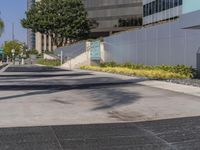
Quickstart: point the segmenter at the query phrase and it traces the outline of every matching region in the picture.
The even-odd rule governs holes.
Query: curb
[[[165,90],[169,90],[169,91],[181,93],[194,96],[200,97],[200,87],[196,87],[191,85],[186,85],[174,83],[170,82],[154,80],[152,79],[147,79],[146,77],[146,80],[139,82],[138,85],[146,86],[154,88],[157,88]],[[105,75],[111,75],[115,77],[117,77],[121,79],[136,79],[141,77],[138,77],[128,76],[124,75],[116,74],[105,72],[83,70],[83,71],[87,71],[98,75],[98,74]],[[81,70],[83,69],[79,69],[77,70]]]

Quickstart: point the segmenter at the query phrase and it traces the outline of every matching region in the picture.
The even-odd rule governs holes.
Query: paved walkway
[[[145,85],[143,84],[149,82],[143,79],[115,75],[102,73],[98,73],[83,71],[69,71],[54,68],[33,66],[21,67],[11,67],[13,66],[7,68],[4,72],[0,74],[0,127],[40,126],[53,125],[85,124],[96,123],[108,123],[128,121],[133,122],[142,121],[163,119],[196,116],[200,116],[200,97],[181,93]]]
[[[167,120],[149,122],[131,123],[102,124],[84,125],[56,126],[37,127],[21,128],[8,128],[0,129],[0,149],[3,150],[200,150],[200,130],[199,126],[200,122],[200,117],[195,117],[193,118],[187,118]]]
[[[47,67],[29,66],[24,67],[10,66],[0,73],[0,149],[3,150],[200,150],[200,132],[199,128],[200,118],[200,97],[198,96],[200,89],[196,88],[137,78],[110,74],[76,70],[75,71],[65,70]]]

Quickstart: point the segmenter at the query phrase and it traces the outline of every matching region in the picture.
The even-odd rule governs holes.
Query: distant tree
[[[23,49],[24,45],[20,42],[15,40],[13,41],[6,41],[3,46],[4,51],[5,55],[10,56],[8,57],[12,58],[12,49],[16,50],[15,51],[15,55],[19,55],[20,54],[22,49]]]
[[[3,23],[2,19],[0,19],[0,37],[2,35],[4,28],[4,21]]]
[[[34,49],[31,49],[27,51],[26,54],[29,55],[38,55],[38,51]]]
[[[51,36],[53,44],[59,47],[64,45],[68,42],[73,42],[81,40],[87,38],[93,25],[93,24],[87,17],[87,13],[84,7],[82,0],[41,0],[40,2],[36,2],[34,6],[28,11],[26,13],[26,18],[21,20],[21,23],[24,28],[30,29],[34,32],[40,32],[41,34],[45,34]]]

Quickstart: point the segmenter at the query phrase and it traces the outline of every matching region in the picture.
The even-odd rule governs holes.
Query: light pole
[[[21,55],[21,65],[24,65],[24,56],[23,52],[19,55]]]
[[[12,49],[11,51],[13,59],[13,63],[15,66],[15,49]]]
[[[20,53],[21,57],[21,64],[24,65],[24,48],[21,44],[20,48],[21,54]]]
[[[60,53],[61,57],[61,66],[63,63],[63,51],[61,49],[61,55]]]

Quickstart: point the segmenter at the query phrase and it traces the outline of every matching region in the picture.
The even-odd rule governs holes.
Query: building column
[[[42,53],[42,37],[41,33],[37,32],[35,35],[35,46],[36,50],[40,53]]]

